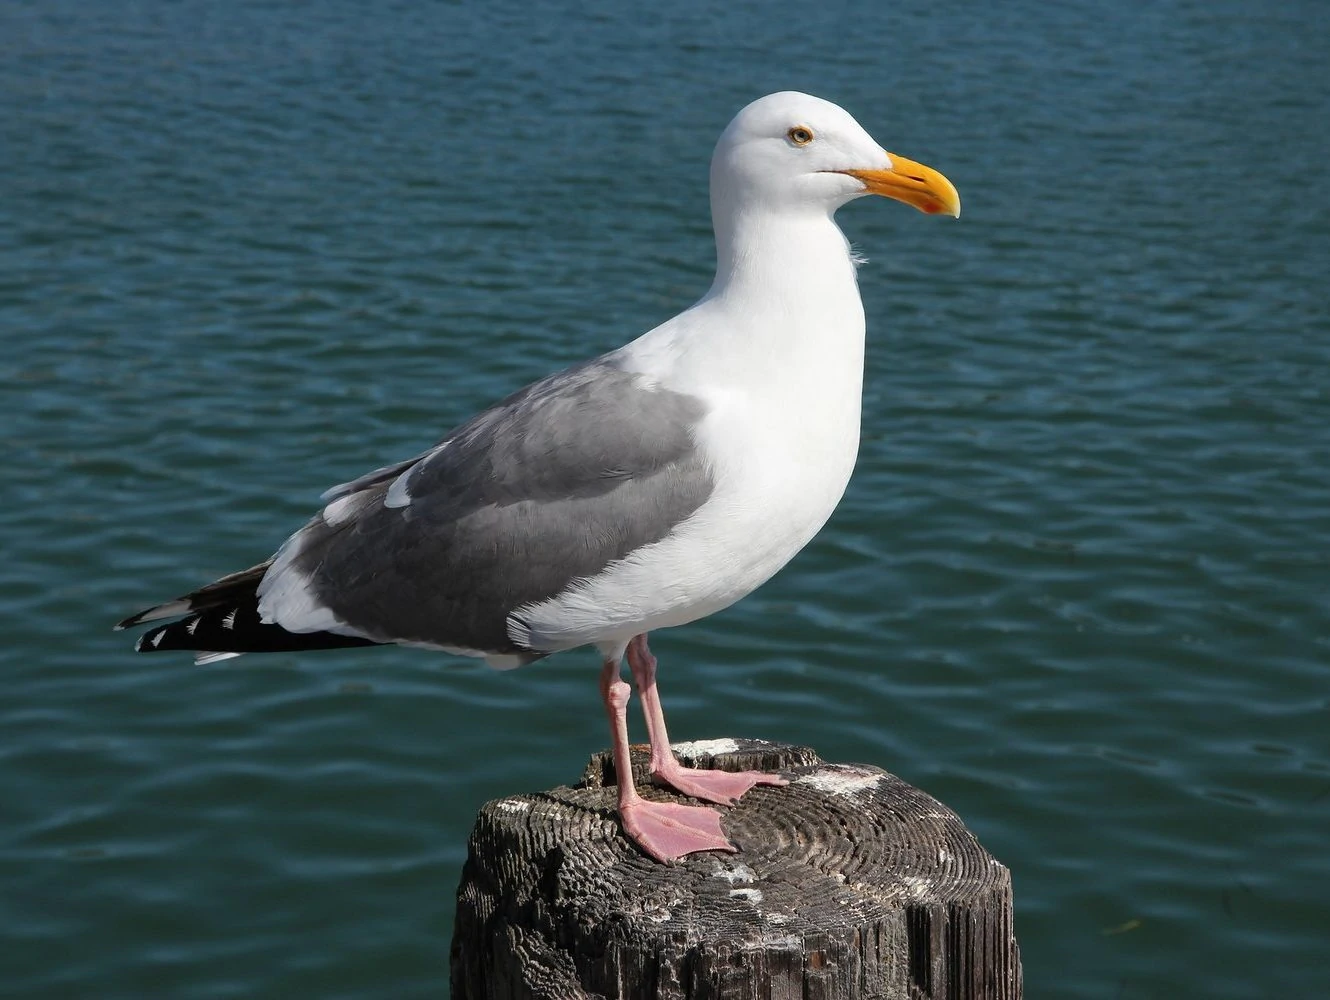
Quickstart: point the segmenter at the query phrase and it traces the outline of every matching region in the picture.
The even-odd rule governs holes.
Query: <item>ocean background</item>
[[[827,760],[882,765],[950,804],[1011,872],[1029,998],[1254,998],[1330,996],[1330,194],[1330,4],[1205,0],[921,5],[828,3],[317,4],[12,0],[0,7],[0,692],[0,995],[30,998],[444,997],[456,885],[474,812],[486,799],[570,782],[607,739],[589,650],[507,674],[437,654],[392,648],[246,658],[196,669],[185,656],[137,656],[115,619],[265,557],[311,513],[323,488],[425,448],[479,408],[559,366],[614,348],[693,302],[711,280],[707,166],[715,139],[741,105],[772,90],[801,89],[843,104],[883,145],[946,172],[965,200],[958,224],[874,198],[844,208],[840,224],[869,260],[859,271],[869,326],[862,454],[849,494],[824,532],[776,580],[722,615],[654,637],[673,737],[751,736],[812,745]]]

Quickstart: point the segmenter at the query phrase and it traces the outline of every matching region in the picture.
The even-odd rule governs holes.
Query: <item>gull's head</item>
[[[740,111],[722,134],[711,162],[712,201],[736,207],[760,205],[772,210],[833,212],[849,200],[871,194],[894,198],[929,214],[960,215],[960,199],[953,185],[938,171],[884,150],[845,110],[827,101],[797,92],[781,92],[760,98]]]

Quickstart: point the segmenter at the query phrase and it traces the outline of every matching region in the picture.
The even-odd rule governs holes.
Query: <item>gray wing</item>
[[[321,498],[327,501],[334,501],[363,491],[382,482],[394,480],[403,472],[427,458],[433,453],[434,448],[409,459],[387,466],[381,467],[347,482],[330,488],[322,493]]]
[[[260,591],[262,610],[288,629],[328,628],[329,614],[342,630],[380,641],[420,642],[488,653],[527,653],[508,637],[507,616],[522,605],[547,599],[643,546],[659,540],[700,507],[713,490],[713,479],[692,434],[706,409],[698,398],[672,391],[617,367],[610,356],[557,374],[529,386],[469,421],[423,457],[380,470],[328,492],[333,502],[283,547]]]

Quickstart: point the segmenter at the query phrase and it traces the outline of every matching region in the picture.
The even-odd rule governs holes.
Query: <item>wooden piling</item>
[[[740,853],[704,853],[663,865],[643,855],[622,833],[616,820],[613,766],[607,751],[593,757],[579,785],[496,800],[483,806],[472,834],[458,896],[451,974],[453,1000],[947,1000],[1021,1000],[1022,984],[1009,871],[984,850],[952,810],[900,779],[872,765],[825,764],[810,748],[746,740],[714,740],[674,746],[684,764],[706,768],[778,770],[792,781],[787,787],[756,787],[724,815],[723,826]],[[633,748],[634,773],[645,796],[681,800],[671,792],[650,786],[645,748]]]

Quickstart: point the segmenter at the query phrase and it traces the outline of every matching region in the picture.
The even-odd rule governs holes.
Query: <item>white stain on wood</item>
[[[694,757],[706,754],[713,755],[737,752],[739,748],[737,743],[731,739],[713,739],[678,743],[672,744],[672,750],[681,755]]]
[[[836,767],[832,766],[798,778],[795,783],[805,784],[825,793],[841,796],[852,796],[877,787],[885,777],[884,773],[856,769],[851,767]]]

